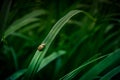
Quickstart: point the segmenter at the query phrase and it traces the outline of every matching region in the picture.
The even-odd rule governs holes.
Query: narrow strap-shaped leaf
[[[30,13],[19,19],[13,22],[13,24],[11,24],[7,30],[6,30],[4,34],[4,38],[5,38],[11,34],[12,33],[26,25],[30,23],[38,20],[37,18],[34,18],[43,14],[45,14],[45,11],[41,10],[37,10],[35,11],[34,11]]]
[[[30,63],[29,67],[28,65],[28,70],[25,77],[27,78],[25,79],[27,79],[35,75],[35,74],[38,70],[39,66],[41,65],[41,61],[42,61],[50,45],[55,38],[58,33],[61,29],[68,21],[70,18],[77,14],[81,12],[87,15],[89,15],[90,18],[94,20],[95,19],[90,16],[90,15],[83,11],[79,10],[73,10],[71,11],[59,20],[53,27],[47,36],[43,41],[42,43],[46,44],[45,45],[45,49],[43,51],[39,51],[37,50],[31,62]]]
[[[96,76],[97,78],[97,74],[98,75],[104,70],[108,67],[110,66],[118,60],[120,60],[120,49],[117,50],[113,52],[107,57],[101,61],[93,67],[78,80],[88,80],[86,79],[93,80]]]
[[[15,67],[16,70],[18,70],[18,59],[16,54],[13,48],[11,46],[10,50],[12,54]]]
[[[42,60],[41,65],[39,67],[37,72],[38,72],[48,64],[60,56],[65,54],[66,52],[62,50],[61,50],[57,52],[54,52],[50,55]]]
[[[82,65],[81,65],[77,68],[72,71],[61,78],[59,79],[62,80],[72,80],[83,68],[92,63],[103,58],[107,56],[108,55],[104,55],[104,56],[99,57],[88,62]]]
[[[43,60],[41,63],[41,64],[38,70],[39,71],[43,68],[48,64],[57,58],[65,54],[66,52],[62,50],[61,50],[57,52],[53,52],[52,54],[45,58]],[[26,74],[24,73],[28,70],[27,69],[24,69],[20,70],[16,72],[6,79],[9,80],[16,80],[24,74]]]
[[[112,77],[119,73],[120,73],[120,66],[119,66],[115,68],[103,76],[100,80],[111,80]]]
[[[21,70],[20,70],[16,72],[6,79],[7,80],[16,80],[21,76],[27,71],[27,69],[23,69]]]

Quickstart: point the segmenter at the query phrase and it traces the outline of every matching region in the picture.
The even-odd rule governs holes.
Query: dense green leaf
[[[15,79],[19,80],[24,78],[24,76],[30,76],[29,80],[57,80],[62,77],[69,80],[69,79],[76,80],[83,76],[99,63],[101,61],[105,59],[111,52],[120,48],[120,21],[119,16],[120,18],[120,12],[119,7],[120,1],[118,0],[80,0],[71,0],[73,1],[65,0],[50,0],[52,1],[47,0],[41,1],[43,0],[0,0],[0,39],[2,40],[0,43],[0,79],[5,80],[6,78],[11,79]],[[96,73],[95,80],[100,79],[114,79],[119,80],[119,64],[120,64],[119,60],[110,65],[106,63],[105,68],[107,64],[109,66],[101,71],[97,70]],[[62,20],[68,16],[62,18],[66,12],[77,9],[78,9],[82,10],[82,14],[76,16],[70,20]],[[44,43],[46,47],[42,50],[36,52],[36,57],[34,57],[33,62],[29,64],[31,60],[34,55],[36,48],[40,43]],[[63,25],[67,22],[67,26],[62,29],[57,27],[53,29],[53,26],[61,17],[61,22],[55,25],[59,27]],[[64,55],[57,55],[62,48],[64,50],[68,53]],[[52,43],[50,42],[54,42],[51,47],[48,45]],[[54,60],[56,60],[52,64],[48,64]],[[31,67],[27,69],[27,65],[31,65]],[[92,18],[89,14],[91,14],[95,19]],[[84,14],[88,14],[89,16],[84,16]],[[50,37],[46,37],[47,33],[49,33],[48,36]],[[22,71],[24,68],[27,71]],[[65,75],[67,72],[69,75]],[[50,31],[51,27],[53,30]],[[62,31],[59,33],[60,29]],[[99,59],[95,61],[95,59]],[[20,70],[20,74],[18,74]],[[53,38],[56,37],[56,39]]]
[[[86,79],[92,80],[96,78],[101,72],[110,66],[117,61],[120,60],[120,49],[119,49],[115,51],[110,54],[108,55],[110,56],[108,56],[97,64],[93,67],[86,73],[79,79],[81,80],[88,80]]]

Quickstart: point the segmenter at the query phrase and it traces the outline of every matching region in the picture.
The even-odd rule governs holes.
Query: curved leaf
[[[119,66],[115,68],[103,76],[100,80],[109,80],[114,76],[119,73],[120,73],[120,66]]]
[[[101,60],[99,59],[106,57],[104,56],[108,56],[106,55],[99,57],[88,62],[87,62],[84,64],[75,69],[61,78],[59,79],[62,80],[70,80],[76,76],[83,68],[92,63],[98,60]]]
[[[4,38],[5,38],[11,34],[12,33],[26,25],[30,23],[38,20],[36,17],[35,19],[35,17],[45,14],[45,11],[43,10],[37,10],[35,11],[34,11],[30,13],[19,19],[13,22],[13,24],[11,24],[7,30],[6,30],[4,34]]]
[[[40,66],[43,59],[50,45],[53,41],[58,33],[61,29],[68,21],[68,20],[74,16],[75,15],[79,13],[83,13],[87,15],[89,17],[94,20],[94,18],[90,16],[90,15],[83,11],[79,10],[73,10],[71,11],[59,20],[53,27],[47,36],[43,41],[42,44],[45,44],[45,49],[43,51],[39,51],[37,50],[34,56],[31,61],[29,67],[28,65],[28,70],[26,74],[25,79],[29,79],[35,75],[38,70],[39,66]]]
[[[88,80],[86,79],[92,80],[98,76],[96,75],[98,75],[104,70],[108,67],[110,66],[117,61],[120,60],[120,49],[117,50],[113,52],[107,57],[101,61],[93,67],[91,68],[93,69],[91,69],[80,78],[79,80]]]

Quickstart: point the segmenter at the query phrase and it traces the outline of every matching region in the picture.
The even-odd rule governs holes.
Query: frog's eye
[[[39,52],[40,51],[44,49],[45,45],[46,44],[40,44],[38,47]]]

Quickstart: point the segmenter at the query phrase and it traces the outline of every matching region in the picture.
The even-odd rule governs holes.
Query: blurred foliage
[[[113,54],[120,54],[119,47],[120,49],[120,9],[119,11],[120,5],[120,0],[111,0],[113,1],[107,0],[0,0],[0,39],[1,39],[0,44],[0,76],[2,80],[7,79],[14,80],[16,79],[21,80],[24,76],[24,74],[40,43],[44,40],[51,29],[56,22],[70,11],[73,10],[80,10],[84,11],[88,13],[95,18],[95,22],[83,14],[76,15],[70,20],[68,22],[61,30],[57,36],[52,42],[52,44],[47,51],[44,59],[45,63],[43,68],[38,72],[36,74],[33,78],[35,80],[39,79],[44,80],[57,80],[74,70],[78,69],[79,67],[84,66],[81,70],[76,73],[70,80],[85,80],[83,77],[87,75],[91,74],[90,72],[96,68],[96,65],[102,71],[91,77],[97,80],[99,79],[103,80],[110,75],[112,80],[119,80],[120,72],[118,69],[120,64],[119,59],[120,61],[119,55],[115,56]],[[102,69],[100,63],[107,64],[106,69]],[[109,60],[111,65],[105,63],[104,60]],[[67,54],[61,54],[63,53],[58,54],[61,50]],[[50,54],[51,56],[55,53],[59,55],[54,55],[51,59]],[[99,57],[107,55],[107,57],[101,58]],[[112,53],[113,58],[109,57]],[[83,65],[88,64],[87,67]],[[48,63],[47,60],[51,60]],[[115,73],[112,76],[111,73]],[[91,63],[94,59],[95,61]],[[113,60],[113,62],[110,61]]]

